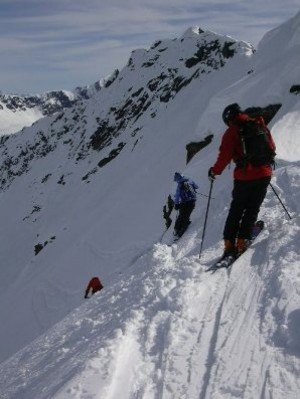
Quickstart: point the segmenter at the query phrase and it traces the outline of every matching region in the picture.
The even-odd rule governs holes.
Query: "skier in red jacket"
[[[88,298],[90,292],[91,290],[91,295],[92,295],[99,291],[103,288],[103,286],[101,282],[98,277],[93,277],[89,282],[85,292],[85,294],[84,298]]]
[[[242,162],[241,160],[245,159],[245,150],[242,143],[240,131],[241,127],[245,122],[254,121],[263,128],[267,137],[271,152],[275,155],[275,144],[272,138],[271,133],[266,126],[262,117],[254,119],[242,111],[238,103],[227,105],[223,112],[223,120],[228,127],[223,136],[216,163],[208,170],[208,176],[211,181],[214,180],[216,175],[220,175],[228,164],[233,160],[236,165],[234,172],[234,187],[232,193],[232,201],[225,225],[223,234],[224,242],[224,256],[239,254],[245,251],[251,237],[252,229],[255,223],[262,203],[265,197],[272,174],[272,168],[271,161],[259,166],[255,166],[249,162]]]

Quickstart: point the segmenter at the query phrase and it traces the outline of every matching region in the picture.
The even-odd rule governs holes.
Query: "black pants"
[[[232,193],[232,201],[225,225],[224,230],[224,238],[234,243],[236,238],[250,239],[252,230],[255,223],[262,203],[266,195],[267,189],[271,179],[270,177],[251,181],[242,181],[234,180],[234,187]]]
[[[190,223],[190,219],[189,219],[192,212],[195,207],[195,200],[190,202],[180,204],[178,217],[177,217],[174,228],[174,231],[176,235],[181,236],[185,231],[189,225]]]

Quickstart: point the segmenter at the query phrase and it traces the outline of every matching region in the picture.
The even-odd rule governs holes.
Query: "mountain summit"
[[[296,398],[299,392],[299,313],[298,264],[300,178],[297,127],[299,123],[299,96],[295,65],[299,65],[299,52],[285,59],[285,66],[274,58],[276,41],[270,38],[268,52],[263,51],[263,42],[256,53],[250,44],[194,27],[187,30],[180,39],[156,41],[150,48],[133,51],[126,66],[101,85],[101,90],[92,90],[69,107],[42,119],[18,133],[1,137],[0,158],[1,182],[1,213],[0,330],[0,392],[4,399],[127,398],[211,399]],[[278,159],[273,183],[294,218],[287,220],[277,198],[270,190],[260,214],[266,227],[252,247],[237,261],[229,272],[223,269],[212,275],[204,272],[222,253],[222,230],[232,192],[232,168],[214,182],[213,196],[201,262],[198,257],[209,191],[208,168],[215,162],[224,127],[221,116],[224,106],[237,101],[246,110],[264,115],[276,139]],[[169,246],[160,242],[165,229],[162,212],[168,196],[174,189],[173,177],[176,170],[194,180],[200,186],[197,203],[188,231],[177,243]],[[84,299],[85,286],[93,276],[99,276],[104,288],[89,300]],[[293,25],[295,18],[277,28],[276,35]],[[196,149],[187,161],[187,150],[192,143]],[[172,237],[172,225],[163,238]]]

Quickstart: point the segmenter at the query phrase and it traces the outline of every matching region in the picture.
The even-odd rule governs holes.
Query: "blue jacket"
[[[174,198],[174,202],[176,206],[177,205],[184,203],[191,202],[195,202],[196,200],[196,190],[199,188],[197,184],[192,180],[182,175],[177,174],[175,181],[178,183],[176,191]],[[192,190],[188,192],[184,190],[184,182],[188,182],[192,187]]]

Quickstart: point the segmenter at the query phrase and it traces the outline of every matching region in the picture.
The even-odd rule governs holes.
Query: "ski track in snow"
[[[145,398],[199,399],[218,398],[279,398],[283,394],[282,383],[291,380],[291,388],[298,386],[299,360],[274,343],[273,335],[279,343],[282,332],[268,330],[284,319],[280,306],[271,309],[267,303],[274,301],[274,290],[280,278],[271,260],[265,269],[260,263],[270,243],[268,231],[263,232],[246,254],[235,263],[230,272],[224,269],[212,275],[205,273],[208,262],[213,260],[213,250],[205,251],[203,264],[199,262],[197,254],[186,256],[197,239],[196,233],[192,231],[175,245],[156,244],[153,250],[136,261],[135,268],[144,270],[138,277],[126,276],[120,286],[120,295],[111,298],[107,304],[102,304],[101,309],[107,309],[103,314],[95,313],[94,307],[87,310],[85,320],[76,323],[76,315],[72,316],[74,338],[68,336],[68,342],[75,344],[71,347],[66,346],[68,322],[50,334],[48,345],[38,343],[28,351],[21,351],[16,362],[28,358],[29,366],[16,374],[16,381],[24,380],[24,391],[18,387],[18,393],[5,398],[92,398],[114,399],[121,397],[130,399]],[[57,377],[62,384],[50,382],[47,393],[39,392],[39,385],[44,386],[43,377],[49,373]],[[126,315],[114,314],[113,308],[118,309],[121,301],[127,301]],[[68,357],[75,360],[72,366],[62,371],[58,365]],[[261,368],[264,383],[260,388],[256,382],[256,369]],[[258,307],[262,300],[270,311],[267,315]],[[295,244],[300,234],[299,227],[295,226]],[[25,383],[29,376],[34,382],[32,388]],[[64,381],[73,375],[78,375],[65,386]],[[139,290],[140,299],[137,306],[136,290]],[[15,367],[8,363],[7,374]],[[276,323],[268,323],[268,319],[276,317]],[[284,245],[284,233],[278,237]],[[100,295],[93,297],[100,305]],[[287,251],[283,245],[277,252]],[[203,362],[204,347],[207,359]],[[104,331],[107,336],[100,339]],[[242,287],[243,292],[235,292]],[[152,269],[146,269],[152,263]],[[269,292],[265,290],[266,286],[270,288]],[[249,269],[244,274],[243,268]],[[53,353],[50,348],[57,348]]]
[[[0,389],[3,399],[119,399],[230,399],[234,398],[253,399],[282,399],[283,395],[291,399],[298,399],[300,368],[300,312],[299,308],[300,288],[300,257],[298,246],[300,239],[300,217],[290,221],[281,219],[282,210],[274,200],[274,196],[269,191],[262,214],[267,213],[269,223],[245,254],[228,270],[222,269],[213,274],[205,272],[221,252],[220,243],[206,249],[199,260],[199,250],[202,232],[198,230],[199,222],[194,220],[185,235],[174,245],[159,243],[136,255],[132,265],[117,282],[107,287],[42,336],[0,366]],[[288,181],[281,178],[286,170],[278,170],[274,183],[291,184],[300,170],[291,170]],[[42,291],[40,300],[32,304],[33,310],[49,307]],[[163,241],[172,240],[172,228]],[[42,323],[40,316],[36,316],[36,323]]]
[[[287,304],[281,299],[277,304],[275,294],[277,289],[279,299],[284,288],[298,291],[291,279],[289,287],[280,287],[282,268],[276,268],[274,264],[275,254],[265,265],[261,262],[268,259],[265,251],[282,253],[282,262],[286,263],[285,234],[292,229],[289,224],[284,232],[277,233],[277,242],[283,242],[276,250],[268,231],[263,231],[250,249],[228,270],[221,270],[212,275],[205,273],[205,267],[214,261],[216,248],[204,252],[201,264],[196,253],[187,256],[197,239],[197,234],[192,230],[177,243],[171,246],[156,244],[153,249],[137,260],[134,266],[137,275],[125,275],[117,290],[120,294],[108,295],[113,288],[108,289],[107,298],[100,294],[93,297],[94,306],[85,305],[86,313],[83,321],[77,321],[76,312],[51,332],[46,342],[38,339],[35,345],[22,351],[2,369],[1,378],[5,378],[15,370],[15,377],[10,377],[11,385],[3,399],[56,398],[97,398],[114,399],[122,397],[130,399],[192,399],[241,398],[280,399],[285,393],[286,385],[290,386],[290,398],[296,398],[295,388],[300,389],[298,379],[300,372],[300,359],[290,352],[284,341],[298,347],[299,312],[296,308],[294,319],[284,321]],[[294,222],[294,245],[300,237],[300,228]],[[27,360],[29,367],[18,370],[16,365]],[[126,301],[126,312],[119,315],[120,303]],[[295,263],[299,256],[289,250],[291,261]],[[263,377],[262,387],[257,382],[257,369]],[[40,391],[40,387],[45,387],[45,378],[49,380],[48,389]],[[69,332],[69,323],[73,324],[71,336]],[[69,365],[63,369],[59,365],[64,363]],[[265,304],[265,308],[259,308],[261,303]],[[102,309],[97,313],[97,304]]]

